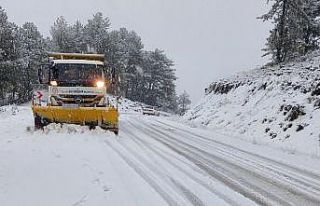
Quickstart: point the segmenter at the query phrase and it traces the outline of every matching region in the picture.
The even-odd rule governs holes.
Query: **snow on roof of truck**
[[[105,64],[101,61],[87,60],[68,59],[56,59],[58,60],[53,60],[54,64],[90,64],[99,65],[103,65]]]

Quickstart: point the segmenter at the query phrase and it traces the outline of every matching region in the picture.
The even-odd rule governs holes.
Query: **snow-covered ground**
[[[112,105],[116,106],[122,114],[123,113],[133,113],[131,114],[138,113],[142,113],[142,107],[146,105],[144,104],[139,102],[135,102],[125,98],[117,98],[111,95],[108,95],[107,97]]]
[[[147,117],[137,113],[121,113],[120,132],[118,137],[112,133],[97,129],[91,132],[88,128],[72,125],[50,125],[43,131],[28,131],[27,127],[32,126],[32,114],[29,106],[20,106],[15,108],[9,107],[2,107],[0,114],[0,206],[45,206],[124,205],[128,206],[195,205],[320,205],[320,163],[319,159],[296,154],[289,154],[261,145],[255,145],[239,139],[218,134],[209,130],[194,128],[175,122],[163,117]]]
[[[220,132],[238,137],[257,144],[265,144],[285,150],[291,153],[306,153],[312,156],[320,156],[320,109],[320,53],[313,53],[313,54],[293,62],[278,66],[269,66],[240,73],[235,76],[214,82],[206,89],[206,96],[186,114],[184,118],[192,124],[205,126]]]

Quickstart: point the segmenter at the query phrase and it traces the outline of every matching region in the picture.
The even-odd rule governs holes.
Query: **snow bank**
[[[184,120],[190,120],[193,124],[206,126],[210,128],[218,129],[225,133],[231,134],[240,138],[246,139],[255,143],[265,143],[277,146],[291,153],[300,152],[307,153],[313,155],[319,155],[320,122],[320,70],[319,66],[320,62],[320,53],[315,53],[298,61],[278,66],[270,66],[252,70],[238,74],[232,77],[213,82],[206,90],[206,96],[184,116]]]
[[[125,98],[119,98],[117,103],[115,98],[114,97],[112,101],[114,105],[118,105],[118,110],[119,108],[120,113],[142,113],[142,106],[144,105],[143,103],[135,102]]]

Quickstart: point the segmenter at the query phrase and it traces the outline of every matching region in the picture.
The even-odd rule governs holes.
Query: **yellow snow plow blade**
[[[118,118],[119,114],[117,109],[113,107],[85,107],[71,108],[67,108],[56,106],[33,106],[32,109],[35,116],[39,117],[49,124],[50,123],[63,123],[84,125],[95,126],[99,126],[106,129],[116,132],[118,131]]]

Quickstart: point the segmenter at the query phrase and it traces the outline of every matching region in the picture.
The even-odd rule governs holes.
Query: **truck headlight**
[[[100,88],[101,88],[105,86],[105,83],[102,81],[97,81],[96,84],[97,87]]]

